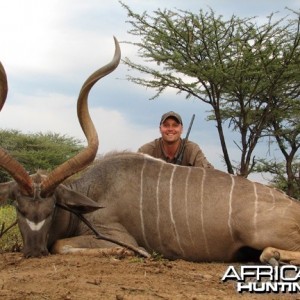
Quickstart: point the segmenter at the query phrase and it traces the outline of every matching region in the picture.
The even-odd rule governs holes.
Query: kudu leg
[[[260,261],[263,263],[268,263],[272,265],[273,265],[280,262],[284,262],[289,263],[295,265],[300,265],[300,252],[298,251],[293,251],[283,250],[276,248],[270,247],[266,247],[263,251],[260,257]]]
[[[133,256],[136,254],[132,251],[122,247],[102,248],[76,248],[72,246],[68,245],[65,245],[61,247],[55,247],[52,252],[52,253],[59,254],[69,254],[88,255],[102,257],[106,257],[113,256],[122,257]]]
[[[51,248],[50,252],[54,254],[71,254],[94,255],[102,257],[105,256],[122,256],[120,257],[129,256],[134,256],[138,254],[143,257],[150,257],[150,255],[143,249],[135,245],[131,245],[130,248],[122,247],[107,241],[97,239],[93,236],[85,236],[79,236],[71,238],[64,239],[56,241]]]

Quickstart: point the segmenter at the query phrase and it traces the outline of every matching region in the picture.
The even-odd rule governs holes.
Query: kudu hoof
[[[268,261],[267,263],[273,267],[278,266],[279,266],[279,262],[275,257],[271,257]]]

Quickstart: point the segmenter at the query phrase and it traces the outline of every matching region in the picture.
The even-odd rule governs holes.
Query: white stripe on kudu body
[[[210,257],[210,252],[208,247],[208,243],[204,226],[204,192],[205,184],[204,186],[206,175],[206,171],[203,167],[202,171],[203,173],[201,185],[201,190],[200,207],[201,205],[200,209],[201,217],[200,215],[201,221],[202,233],[204,241],[205,244],[204,244],[208,257]]]
[[[150,248],[149,244],[146,237],[145,231],[145,227],[143,213],[143,204],[144,192],[143,188],[144,184],[143,185],[144,177],[144,172],[147,162],[145,159],[141,172],[140,181],[140,210],[141,228],[143,237],[145,244],[148,247],[146,248]]]
[[[192,168],[188,168],[188,172],[186,177],[185,186],[185,197],[184,195],[185,212],[186,224],[189,235],[189,237],[192,243],[194,250],[195,248],[195,244],[194,240],[192,236],[190,224],[188,208],[188,199],[189,181]]]
[[[176,170],[176,168],[178,168],[175,164],[171,175],[170,182],[169,200],[169,206],[170,216],[177,242],[181,252],[185,256],[184,251],[181,245],[180,240],[176,226],[176,222],[174,218],[173,211],[173,182],[174,174]],[[174,197],[176,196],[175,194]]]
[[[229,207],[228,220],[228,224],[230,235],[233,241],[234,241],[234,239],[232,227],[232,217],[233,219],[232,212],[232,208],[233,196],[233,192],[235,184],[234,176],[232,175],[230,175],[232,184],[231,183],[231,187],[229,195]]]
[[[270,206],[269,210],[273,210],[275,206],[276,200],[275,202],[275,197],[272,189],[270,188],[269,187],[269,191],[271,195],[272,199],[272,206]]]
[[[258,208],[258,199],[257,188],[255,182],[253,182],[254,192],[254,211],[253,222],[255,237],[256,239],[257,231],[257,224]]]
[[[159,188],[161,176],[164,164],[161,164],[161,165],[158,176],[157,180],[156,191],[156,197],[157,215],[156,221],[158,237],[160,246],[160,249],[162,249],[162,240],[160,230],[160,216],[159,199]]]

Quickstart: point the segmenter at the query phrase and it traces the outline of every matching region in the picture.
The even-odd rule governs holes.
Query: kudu
[[[270,187],[216,170],[173,165],[139,153],[117,153],[106,157],[88,166],[94,160],[98,147],[97,134],[89,114],[87,102],[89,91],[98,80],[111,72],[118,66],[120,59],[120,47],[115,39],[115,55],[111,62],[91,75],[84,84],[78,97],[78,117],[89,145],[80,153],[55,169],[46,176],[37,175],[29,176],[24,167],[2,149],[0,153],[0,164],[15,180],[0,185],[0,200],[13,199],[16,204],[18,222],[24,242],[23,251],[26,257],[46,255],[49,250],[53,253],[102,253],[100,249],[120,249],[116,244],[95,238],[92,231],[75,215],[86,214],[86,217],[102,235],[131,246],[135,249],[147,249],[139,253],[146,255],[154,251],[170,259],[179,258],[194,261],[219,261],[228,262],[240,259],[243,253],[259,253],[261,262],[272,262],[276,259],[289,262],[300,260],[300,204],[283,193]],[[1,65],[0,72],[0,108],[4,104],[7,92],[7,83],[5,71]],[[78,179],[63,181],[83,169]],[[71,209],[75,214],[65,209]]]

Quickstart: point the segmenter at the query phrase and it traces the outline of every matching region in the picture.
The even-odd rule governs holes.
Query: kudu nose
[[[31,249],[27,250],[25,249],[24,248],[23,253],[26,258],[36,258],[49,255],[49,251],[46,249]]]

